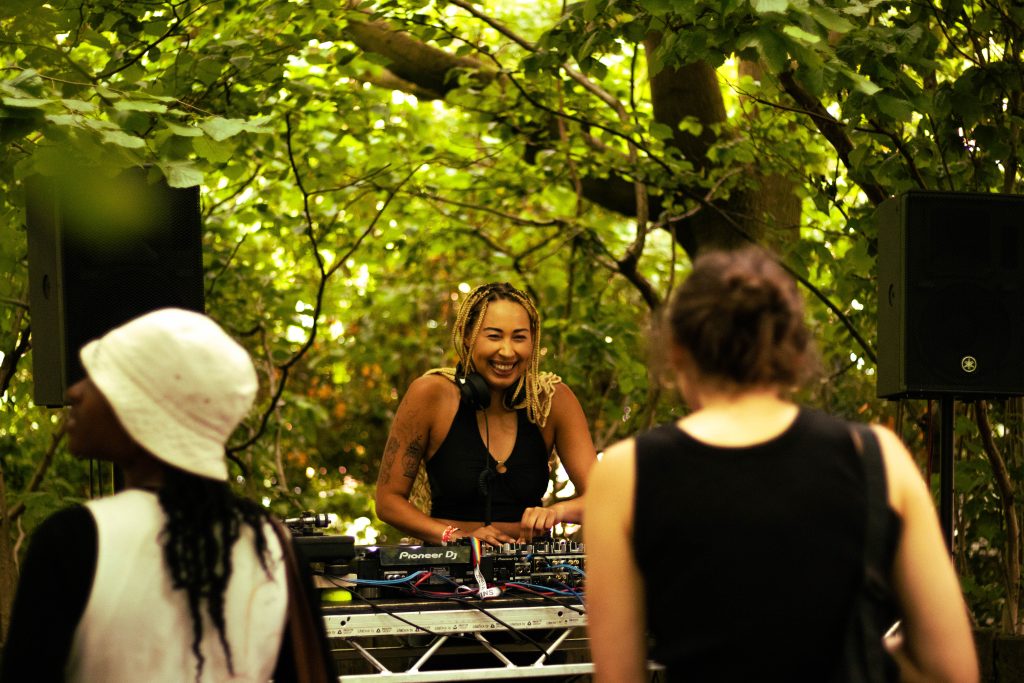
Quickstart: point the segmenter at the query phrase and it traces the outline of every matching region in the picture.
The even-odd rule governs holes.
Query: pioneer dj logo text
[[[457,559],[457,553],[451,550],[440,552],[429,552],[423,551],[419,552],[411,551],[403,551],[398,554],[398,559],[403,560],[425,561],[428,560],[453,560]]]

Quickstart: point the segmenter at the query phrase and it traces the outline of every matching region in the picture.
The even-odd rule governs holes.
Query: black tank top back
[[[669,423],[637,438],[634,537],[635,556],[644,580],[647,624],[654,643],[652,657],[666,665],[669,681],[824,681],[838,660],[844,630],[862,574],[865,521],[864,474],[846,422],[819,412],[802,408],[792,425],[779,437],[750,447],[722,448],[700,442]],[[899,528],[899,520],[890,509],[886,541],[890,567]]]

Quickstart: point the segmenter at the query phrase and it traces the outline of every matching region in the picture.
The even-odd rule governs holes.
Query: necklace
[[[507,468],[505,463],[511,455],[510,453],[508,457],[507,455],[504,459],[500,460],[495,459],[496,464],[496,470],[499,474],[503,474],[507,472]]]

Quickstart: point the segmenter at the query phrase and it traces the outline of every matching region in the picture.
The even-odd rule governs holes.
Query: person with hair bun
[[[586,510],[588,628],[597,682],[627,683],[648,679],[647,656],[665,667],[668,681],[737,681],[838,682],[853,680],[846,634],[861,610],[862,585],[878,578],[890,597],[871,604],[883,628],[859,650],[874,654],[888,680],[975,682],[979,674],[967,612],[928,489],[907,449],[893,432],[881,426],[861,427],[794,403],[787,396],[812,367],[812,347],[795,283],[768,252],[751,246],[736,252],[712,252],[697,258],[690,276],[670,298],[661,335],[676,386],[691,411],[685,417],[610,446],[590,475]],[[880,562],[871,562],[866,543],[868,492],[877,489]],[[899,636],[883,641],[881,632],[900,616]],[[870,441],[878,441],[880,453],[869,467]]]
[[[597,458],[584,414],[575,394],[555,375],[540,371],[540,317],[530,297],[508,283],[489,283],[472,290],[461,303],[452,332],[452,343],[458,360],[455,368],[435,368],[412,382],[395,415],[380,466],[376,492],[376,513],[381,520],[426,543],[447,543],[468,535],[493,545],[530,540],[548,533],[557,523],[582,521],[586,477]],[[579,496],[544,507],[542,500],[548,487],[551,458],[556,452]],[[414,486],[422,465],[430,488],[430,513],[413,504]]]

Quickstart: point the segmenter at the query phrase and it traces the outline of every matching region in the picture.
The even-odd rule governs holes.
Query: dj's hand
[[[469,535],[489,544],[495,546],[499,546],[504,543],[511,543],[515,541],[512,537],[504,533],[499,529],[492,525],[479,527],[472,531]]]
[[[525,542],[532,541],[535,536],[544,536],[560,521],[558,511],[552,507],[531,507],[525,509],[521,521],[521,540]]]

